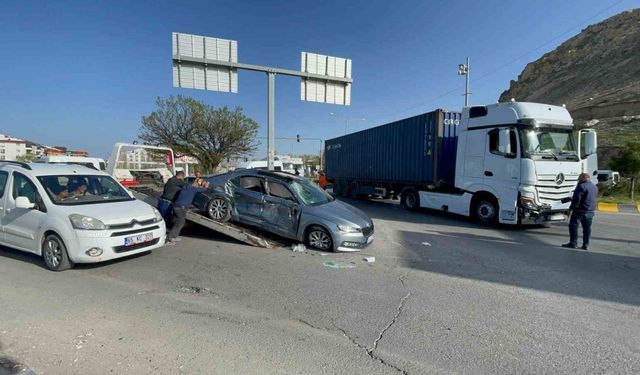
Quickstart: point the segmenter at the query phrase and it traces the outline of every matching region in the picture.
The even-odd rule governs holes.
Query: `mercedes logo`
[[[565,180],[565,177],[563,173],[559,173],[555,178],[555,181],[557,185],[561,185]]]

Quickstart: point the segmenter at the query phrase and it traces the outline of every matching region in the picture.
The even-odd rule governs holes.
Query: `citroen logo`
[[[565,177],[563,173],[559,173],[555,178],[555,181],[557,185],[561,185],[565,180]]]

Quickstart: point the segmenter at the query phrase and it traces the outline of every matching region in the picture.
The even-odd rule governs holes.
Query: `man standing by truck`
[[[185,224],[187,211],[192,205],[196,193],[206,191],[210,184],[206,181],[201,184],[196,180],[191,184],[187,184],[181,189],[174,203],[173,203],[175,219],[174,225],[167,236],[167,243],[170,244],[180,240],[180,233]]]
[[[598,192],[596,185],[590,182],[590,175],[586,173],[582,173],[579,177],[578,182],[573,194],[570,208],[572,211],[569,226],[570,239],[569,243],[563,244],[562,247],[569,248],[577,248],[578,232],[578,227],[581,223],[583,230],[583,250],[588,250],[591,231],[592,222],[597,205],[596,199]]]

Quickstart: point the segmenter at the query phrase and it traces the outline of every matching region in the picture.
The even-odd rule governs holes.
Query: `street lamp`
[[[466,108],[468,105],[468,100],[471,93],[470,90],[470,60],[468,56],[466,59],[466,64],[459,64],[458,67],[458,75],[464,75],[466,80],[466,85],[464,97],[465,97],[465,102],[464,104]]]
[[[349,118],[344,118],[344,132],[345,136],[347,133],[348,125],[349,121],[362,121],[364,122],[368,120],[365,118],[355,118],[347,119]],[[330,111],[329,115],[338,117],[337,116],[335,113],[331,112]]]

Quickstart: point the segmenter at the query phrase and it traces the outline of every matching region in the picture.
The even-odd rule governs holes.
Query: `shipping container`
[[[348,185],[355,183],[371,186],[377,184],[383,185],[395,184],[421,186],[430,185],[441,187],[454,186],[458,129],[462,113],[439,109],[434,111],[368,129],[329,140],[325,144],[326,174],[329,180]]]

